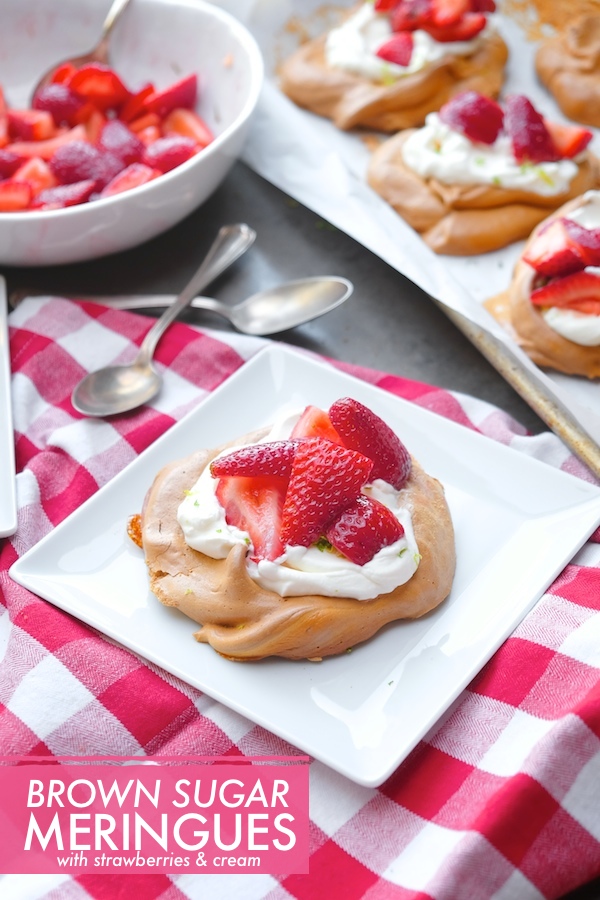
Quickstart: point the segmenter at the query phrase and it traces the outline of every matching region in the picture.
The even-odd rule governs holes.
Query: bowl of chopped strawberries
[[[170,228],[203,203],[220,184],[241,151],[262,84],[263,68],[260,52],[251,34],[234,17],[203,0],[133,0],[111,34],[109,64],[57,65],[46,85],[34,92],[37,80],[59,60],[80,56],[96,43],[109,5],[108,0],[65,0],[60,4],[49,4],[43,0],[7,0],[0,9],[0,263],[6,265],[42,265],[65,264],[100,257],[136,246]]]

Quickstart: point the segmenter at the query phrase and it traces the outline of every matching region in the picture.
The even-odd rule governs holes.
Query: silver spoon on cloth
[[[79,56],[61,60],[55,63],[38,81],[32,92],[32,100],[41,88],[48,84],[53,74],[59,66],[70,63],[79,68],[91,62],[108,64],[108,40],[113,28],[131,0],[114,0],[107,14],[103,23],[100,37],[96,45],[88,52]]]
[[[72,402],[75,409],[88,416],[103,417],[132,410],[152,399],[159,392],[163,378],[152,365],[152,358],[158,342],[165,331],[199,292],[236,260],[254,241],[256,233],[244,223],[222,227],[199,268],[182,292],[148,331],[134,360],[129,365],[109,366],[89,374],[74,388]]]

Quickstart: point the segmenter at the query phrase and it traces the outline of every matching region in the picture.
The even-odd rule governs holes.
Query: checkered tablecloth
[[[237,899],[358,900],[533,900],[556,897],[600,875],[600,539],[597,532],[458,700],[444,719],[379,790],[359,787],[315,761],[310,766],[311,857],[309,875],[158,875],[2,876],[0,884],[2,900],[107,900],[134,897],[138,900]],[[0,753],[16,755],[277,755],[287,752],[282,741],[151,664],[145,662],[14,583],[6,574],[12,563],[263,346],[262,340],[175,324],[159,344],[158,361],[164,369],[166,387],[153,405],[109,421],[88,420],[75,413],[69,400],[73,387],[88,369],[130,359],[151,323],[146,317],[53,298],[26,300],[10,317],[19,514],[18,532],[0,545]],[[531,437],[508,415],[479,400],[382,373],[332,361],[339,368],[585,479],[593,478],[551,433]]]

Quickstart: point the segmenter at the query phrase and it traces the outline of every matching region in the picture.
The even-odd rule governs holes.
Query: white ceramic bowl
[[[241,150],[262,85],[263,67],[260,51],[251,35],[236,19],[204,0],[132,0],[112,34],[110,64],[133,90],[151,80],[160,89],[195,71],[200,86],[197,110],[217,136],[213,143],[187,162],[151,182],[115,196],[60,210],[0,213],[0,264],[36,266],[71,263],[102,256],[138,245],[173,226],[205,201],[222,181]],[[96,43],[110,0],[0,0],[0,82],[10,106],[28,107],[30,92],[39,77],[56,62],[88,51]]]

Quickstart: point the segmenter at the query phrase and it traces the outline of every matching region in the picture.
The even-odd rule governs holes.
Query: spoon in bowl
[[[222,227],[200,266],[182,292],[148,331],[133,362],[127,365],[105,367],[86,376],[75,388],[72,395],[73,408],[86,415],[101,417],[129,411],[147,402],[159,392],[163,379],[152,365],[151,361],[157,344],[163,333],[199,292],[237,259],[254,241],[256,234],[248,225],[240,224]]]
[[[100,38],[97,44],[88,52],[79,56],[62,60],[54,64],[40,79],[32,91],[32,98],[34,98],[38,91],[49,83],[53,74],[58,67],[69,63],[78,68],[93,62],[106,64],[108,60],[108,41],[113,28],[131,0],[114,0],[107,14],[103,24]]]

